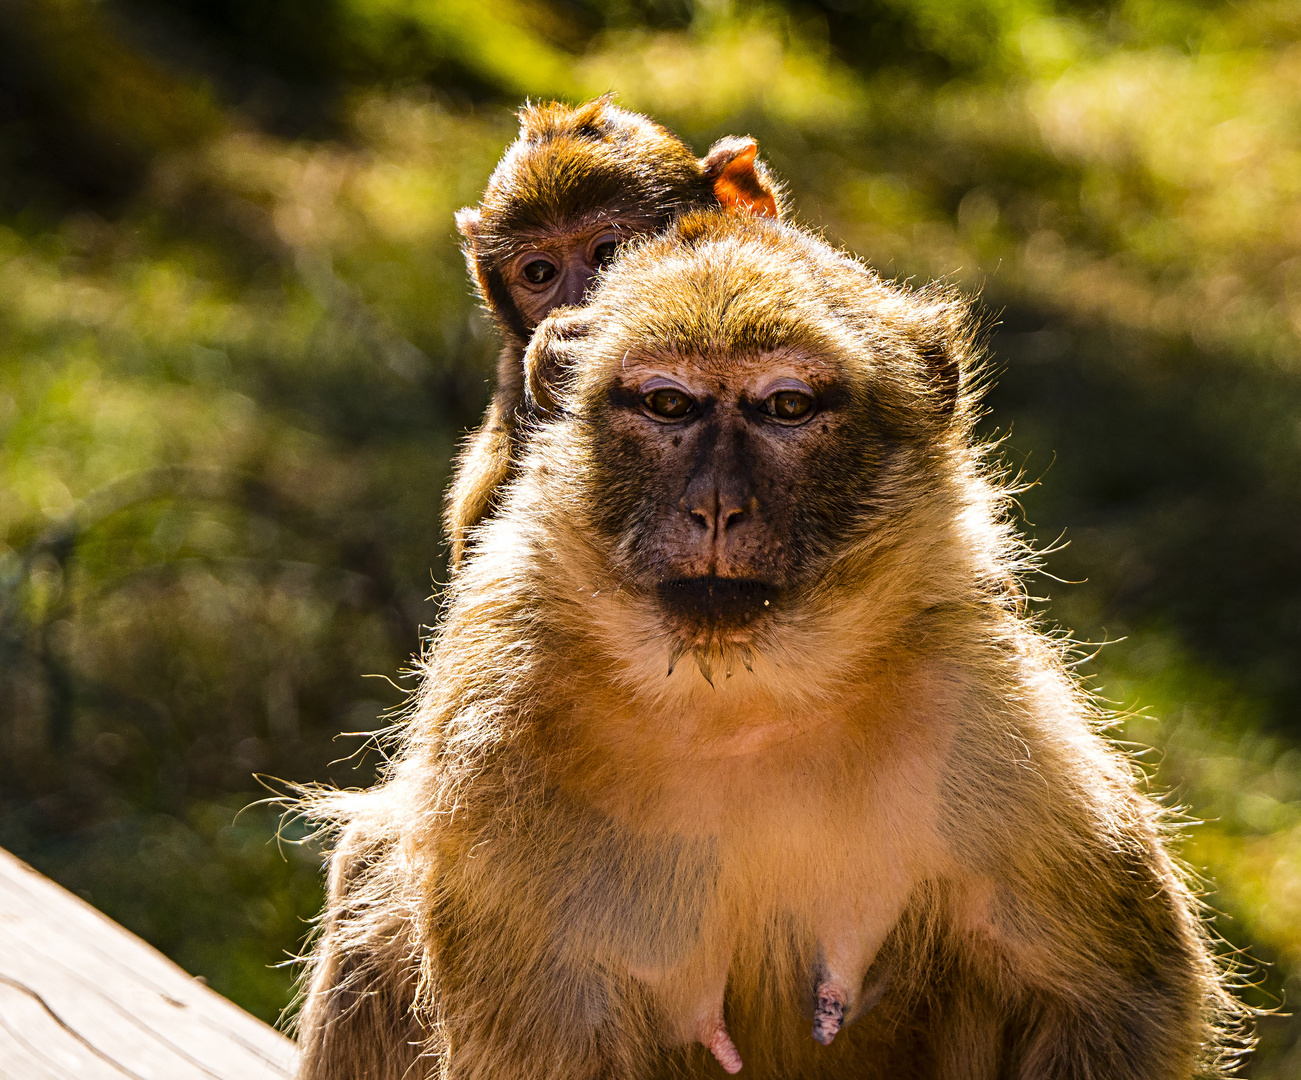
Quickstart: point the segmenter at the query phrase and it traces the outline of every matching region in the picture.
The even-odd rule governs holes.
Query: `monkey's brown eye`
[[[526,279],[533,284],[543,284],[551,280],[556,276],[557,268],[551,261],[539,258],[531,261],[524,266],[523,273]]]
[[[592,259],[594,269],[600,269],[609,264],[616,256],[618,249],[618,242],[612,240],[600,243],[593,250]]]
[[[779,420],[792,421],[801,420],[809,415],[813,408],[814,402],[810,396],[799,391],[784,390],[771,394],[765,401],[765,411]]]
[[[678,419],[688,414],[694,407],[694,400],[682,391],[670,388],[665,388],[648,393],[643,400],[649,410],[659,416],[668,419]]]

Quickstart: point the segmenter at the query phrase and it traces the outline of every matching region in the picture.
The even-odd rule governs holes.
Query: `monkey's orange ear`
[[[757,143],[753,138],[729,136],[718,141],[700,161],[705,177],[713,182],[714,192],[720,205],[742,212],[777,218],[780,214],[776,187],[763,164],[757,160]]]
[[[454,218],[458,230],[463,237],[468,240],[474,239],[478,234],[481,221],[481,211],[476,207],[467,207],[456,212]]]

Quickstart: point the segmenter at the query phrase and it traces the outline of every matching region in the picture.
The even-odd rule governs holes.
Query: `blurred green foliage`
[[[1196,820],[1182,852],[1208,879],[1207,901],[1222,935],[1260,962],[1245,994],[1258,1005],[1301,997],[1301,150],[1301,6],[1286,0],[773,0],[0,0],[0,841],[270,1020],[290,999],[292,972],[276,965],[297,949],[320,900],[319,853],[264,806],[254,775],[364,785],[376,762],[348,732],[375,731],[404,696],[399,676],[436,611],[440,498],[454,444],[483,408],[496,343],[468,291],[451,212],[474,201],[513,129],[511,111],[524,96],[617,94],[703,148],[721,133],[753,133],[790,187],[799,216],[894,277],[946,277],[979,292],[998,322],[990,343],[1000,375],[987,424],[1013,467],[1042,482],[1022,497],[1027,531],[1048,546],[1044,617],[1087,641],[1089,683],[1126,716],[1117,734],[1145,747],[1153,785]],[[1271,1016],[1247,1076],[1281,1080],[1301,1072],[1301,1021]]]

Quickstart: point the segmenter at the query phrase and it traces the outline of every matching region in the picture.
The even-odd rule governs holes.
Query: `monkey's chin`
[[[758,579],[705,576],[663,580],[655,587],[661,607],[675,634],[687,642],[691,648],[731,644],[747,644],[752,641],[756,627],[771,612],[780,592],[777,587]]]
[[[739,668],[753,670],[754,647],[761,624],[771,612],[778,595],[777,587],[755,579],[700,577],[663,580],[657,587],[663,617],[671,637],[668,670],[670,676],[685,655],[690,653],[695,665],[708,682],[713,682],[715,671],[730,677]]]

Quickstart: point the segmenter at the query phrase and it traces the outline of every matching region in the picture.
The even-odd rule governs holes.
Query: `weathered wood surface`
[[[8,853],[0,849],[0,1076],[7,1080],[279,1080],[293,1075],[294,1043],[211,990],[134,935]]]

